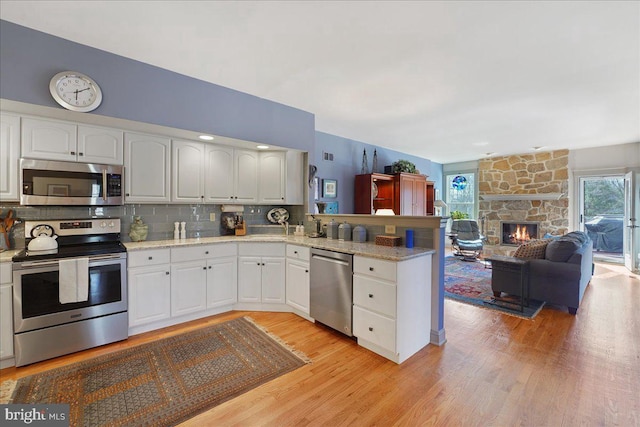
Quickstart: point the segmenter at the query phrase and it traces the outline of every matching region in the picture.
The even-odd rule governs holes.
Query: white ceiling
[[[640,1],[411,1],[281,1],[236,2],[222,1],[1,1],[0,14],[2,19],[137,60],[314,113],[317,130],[446,163],[478,159],[491,152],[497,155],[530,152],[534,146],[546,149],[595,147],[640,141]]]

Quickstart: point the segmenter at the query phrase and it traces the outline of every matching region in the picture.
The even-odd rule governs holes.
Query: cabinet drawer
[[[169,264],[170,260],[170,249],[159,249],[155,250],[134,251],[128,253],[128,268],[135,267],[146,266],[164,264]]]
[[[394,320],[358,307],[354,305],[353,310],[353,331],[355,336],[373,343],[390,351],[395,352],[396,344],[396,325]]]
[[[303,260],[308,261],[310,260],[310,248],[302,246],[288,244],[286,248],[286,254],[287,258]]]
[[[171,250],[171,262],[182,262],[200,259],[208,259],[218,257],[237,256],[237,247],[236,243],[219,243],[221,244],[200,245],[187,247],[173,248]]]
[[[366,257],[354,256],[354,273],[363,274],[394,282],[396,281],[397,276],[396,272],[397,267],[395,262],[371,258]]]
[[[285,243],[238,243],[238,254],[241,256],[255,256],[284,257],[285,255]]]
[[[385,315],[394,318],[396,317],[396,286],[387,282],[383,282],[373,278],[356,275],[354,275],[353,290],[354,304],[362,307]]]

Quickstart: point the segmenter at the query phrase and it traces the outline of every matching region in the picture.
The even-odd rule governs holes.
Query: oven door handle
[[[103,183],[102,187],[103,191],[102,190],[103,196],[103,200],[106,201],[107,199],[107,170],[105,169],[104,168],[102,172],[103,178]]]

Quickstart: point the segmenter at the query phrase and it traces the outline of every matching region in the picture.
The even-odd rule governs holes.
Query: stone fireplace
[[[531,240],[539,239],[538,228],[539,230],[539,222],[510,221],[501,221],[501,240],[500,244],[518,246]]]
[[[565,234],[568,230],[569,221],[568,208],[568,168],[569,150],[558,150],[557,151],[497,157],[480,160],[479,165],[479,219],[483,233],[487,239],[485,254],[511,254],[520,243],[503,243],[503,223],[537,224],[536,239],[548,234]]]

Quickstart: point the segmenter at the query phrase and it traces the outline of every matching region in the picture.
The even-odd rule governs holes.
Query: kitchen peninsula
[[[314,248],[325,249],[354,255],[354,333],[360,345],[399,364],[429,343],[442,344],[433,340],[432,311],[439,303],[432,301],[432,259],[437,252],[433,249],[378,246],[370,242],[363,243],[297,236],[273,235],[249,235],[135,242],[125,243],[129,257],[129,329],[131,335],[231,310],[288,311],[313,321],[309,314],[309,249]]]

